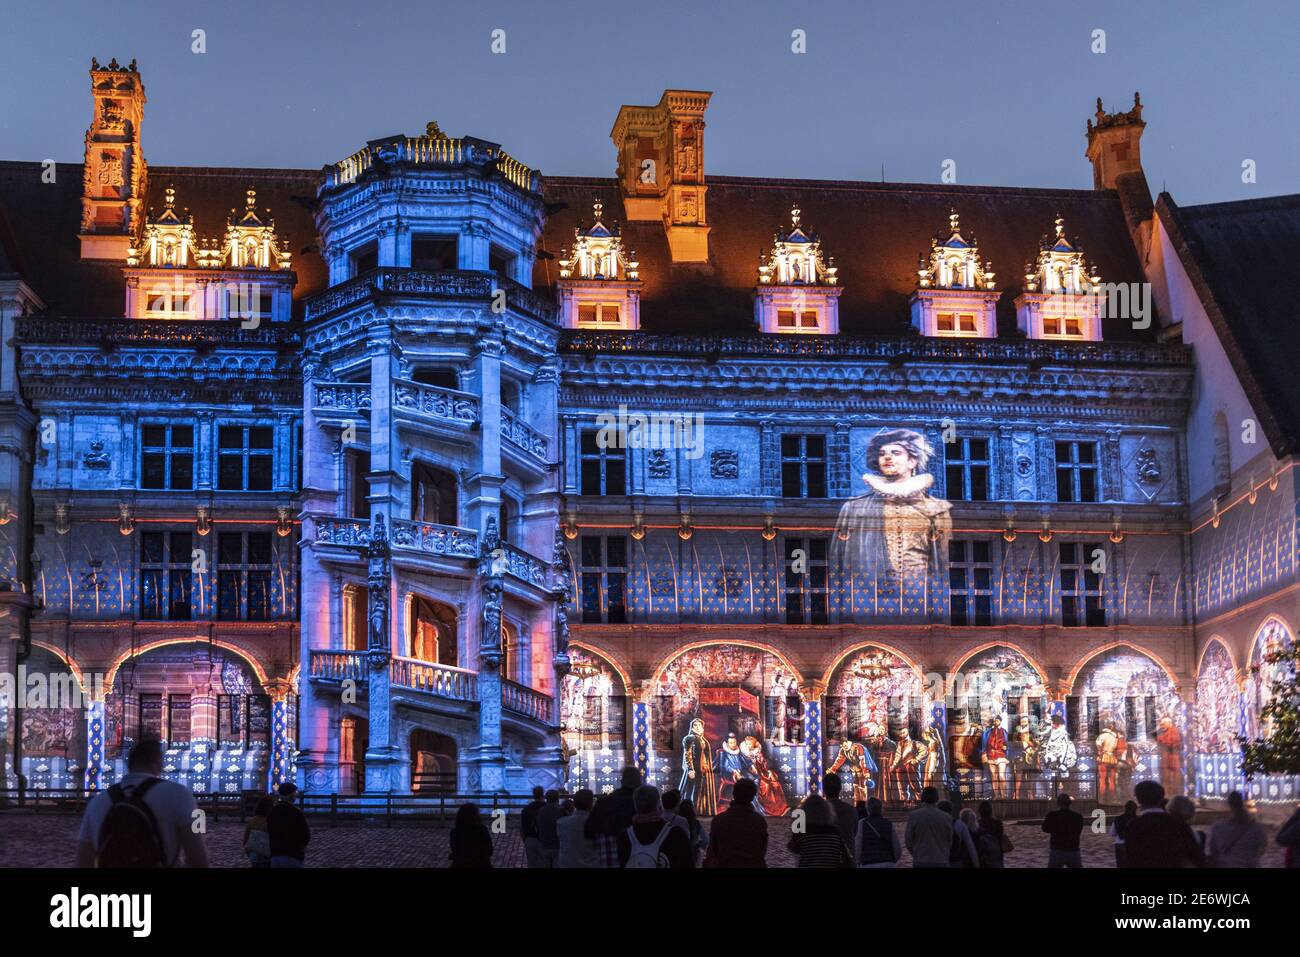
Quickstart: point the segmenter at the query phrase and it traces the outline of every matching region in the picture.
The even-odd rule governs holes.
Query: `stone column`
[[[651,729],[652,725],[652,705],[647,701],[641,700],[633,703],[632,710],[632,738],[633,762],[641,773],[643,781],[648,784],[653,784],[652,743]]]
[[[819,681],[804,682],[799,688],[804,707],[804,733],[809,793],[820,793],[823,763],[822,701],[826,690],[825,684]]]
[[[272,791],[282,783],[292,779],[292,753],[294,746],[289,705],[289,696],[292,690],[290,682],[286,679],[277,679],[268,683],[267,690],[272,699],[270,783]]]
[[[505,789],[506,757],[502,747],[501,722],[501,668],[502,658],[501,635],[501,615],[504,584],[500,573],[494,571],[491,553],[497,546],[495,522],[489,518],[488,531],[484,538],[483,551],[484,558],[480,565],[480,575],[483,607],[478,648],[478,667],[477,689],[480,704],[478,726],[479,744],[473,748],[469,763],[473,765],[477,782],[475,790],[483,794],[492,794]]]
[[[366,791],[384,793],[402,789],[397,780],[401,773],[401,753],[392,739],[391,675],[392,644],[390,615],[391,577],[388,542],[384,512],[376,510],[371,527],[371,542],[368,550],[369,562],[369,610],[367,655],[369,744],[365,756]]]
[[[89,701],[86,714],[87,726],[87,750],[84,788],[88,791],[99,791],[103,785],[105,741],[105,700]]]

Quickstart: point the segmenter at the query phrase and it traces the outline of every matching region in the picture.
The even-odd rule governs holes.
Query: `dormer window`
[[[635,253],[625,248],[618,224],[607,224],[603,219],[603,203],[597,199],[593,204],[594,222],[589,226],[578,225],[573,247],[562,251],[559,261],[560,277],[557,283],[563,323],[566,328],[634,330],[639,328],[639,295],[641,286]]]
[[[1064,219],[1058,216],[1055,221],[1055,236],[1043,241],[1036,261],[1026,265],[1024,291],[1016,301],[1018,326],[1028,338],[1097,341],[1101,340],[1101,277],[1087,265],[1082,248],[1065,237]]]
[[[791,211],[791,226],[775,232],[772,249],[760,252],[757,286],[755,290],[755,321],[761,332],[792,334],[838,334],[838,299],[842,291],[833,259],[824,258],[818,234],[801,226],[801,210],[796,205]]]
[[[248,189],[242,217],[232,210],[224,242],[197,236],[194,220],[188,209],[177,210],[175,189],[167,187],[162,211],[149,210],[139,243],[130,247],[123,273],[126,291],[125,315],[132,318],[165,319],[232,320],[241,322],[245,328],[256,328],[262,321],[286,321],[291,317],[293,277],[287,241],[277,238],[269,211],[256,212],[256,192]]]
[[[991,338],[996,336],[996,304],[1001,294],[996,288],[990,263],[979,258],[977,241],[972,233],[968,240],[962,233],[957,212],[950,214],[947,234],[932,239],[929,253],[919,257],[917,289],[911,300],[912,324],[922,335],[961,338]]]

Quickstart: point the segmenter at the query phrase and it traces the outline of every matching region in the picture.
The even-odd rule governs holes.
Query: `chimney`
[[[1116,189],[1118,179],[1125,174],[1142,172],[1140,153],[1140,140],[1145,124],[1141,118],[1142,106],[1139,93],[1135,93],[1133,107],[1129,112],[1106,114],[1099,96],[1094,122],[1090,119],[1087,124],[1087,157],[1092,164],[1094,172],[1094,189]]]
[[[93,58],[90,71],[94,113],[85,137],[85,147],[80,245],[82,259],[126,260],[128,249],[141,226],[147,171],[140,143],[140,127],[146,100],[143,85],[134,60],[126,67],[119,66],[115,58],[105,67]]]
[[[703,115],[711,97],[709,92],[666,90],[656,106],[622,106],[610,135],[618,153],[617,175],[628,221],[661,221],[664,226],[673,262],[708,262],[708,233],[704,168]]]

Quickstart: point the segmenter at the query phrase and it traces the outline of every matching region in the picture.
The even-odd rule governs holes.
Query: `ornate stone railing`
[[[225,344],[301,347],[302,342],[301,326],[296,323],[262,323],[257,328],[245,329],[239,321],[201,320],[156,320],[101,318],[75,318],[36,316],[18,319],[15,326],[15,336],[20,341],[36,343],[172,344],[176,345]]]
[[[558,306],[515,281],[492,273],[468,270],[429,271],[402,267],[385,267],[371,270],[344,281],[307,300],[304,311],[308,322],[362,302],[386,295],[414,296],[442,300],[478,300],[488,304],[495,299],[499,289],[505,292],[506,304],[517,311],[553,325],[557,320]]]
[[[480,405],[478,397],[472,394],[423,384],[397,378],[393,383],[393,404],[396,409],[411,411],[434,417],[468,424],[478,421]]]
[[[548,725],[552,723],[553,699],[548,695],[507,679],[501,679],[501,702],[504,709]]]
[[[547,458],[548,441],[546,437],[503,407],[501,411],[501,435],[504,440],[543,461]]]
[[[483,165],[493,163],[505,179],[520,189],[535,192],[540,192],[540,175],[495,145],[486,141],[425,135],[412,137],[403,136],[372,143],[343,160],[326,167],[322,190],[352,184],[379,160],[385,164],[404,163],[428,168],[451,167],[464,164]]]
[[[454,700],[469,701],[477,700],[477,676],[474,671],[402,657],[394,657],[391,661],[391,684],[396,687],[419,691]]]
[[[548,578],[549,566],[530,554],[512,545],[502,543],[501,547],[506,564],[505,571],[509,574],[527,583],[540,588],[546,588]]]
[[[793,358],[803,357],[873,359],[889,361],[971,361],[1011,363],[1098,364],[1149,366],[1175,366],[1191,364],[1191,349],[1180,344],[1124,342],[1070,342],[1039,340],[966,339],[929,337],[773,336],[704,336],[579,330],[562,333],[559,351],[580,354],[657,354],[715,359],[771,356]]]
[[[458,527],[396,519],[391,522],[391,543],[393,547],[411,549],[430,554],[464,558],[479,558],[479,534],[472,530]]]
[[[348,680],[363,681],[367,678],[365,652],[357,651],[314,650],[310,651],[310,677],[331,680]]]
[[[315,539],[316,544],[353,548],[364,548],[369,546],[371,534],[369,521],[355,518],[319,517],[314,520],[315,530]]]
[[[371,386],[367,383],[340,383],[318,382],[313,384],[314,394],[314,407],[322,410],[355,411],[369,410],[371,406]]]

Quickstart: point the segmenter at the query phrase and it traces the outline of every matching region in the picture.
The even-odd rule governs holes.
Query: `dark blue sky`
[[[119,2],[0,0],[0,59],[10,83],[0,118],[0,158],[79,160],[89,115],[89,58],[139,60],[149,98],[144,129],[145,156],[155,165],[315,167],[342,158],[369,139],[399,131],[417,133],[433,118],[451,135],[471,134],[500,142],[522,161],[551,174],[612,175],[614,156],[608,133],[620,103],[655,103],[665,86],[712,90],[705,149],[708,173],[830,179],[880,179],[936,183],[944,159],[955,159],[959,183],[1090,187],[1083,133],[1096,97],[1125,110],[1139,88],[1147,111],[1142,157],[1154,192],[1164,183],[1182,204],[1300,192],[1300,56],[1300,7],[1292,0],[1272,2],[960,3],[783,2],[716,0],[594,3],[407,0],[258,0]],[[506,29],[507,53],[496,56],[488,49],[493,28]],[[791,30],[806,30],[808,53],[791,53]],[[191,53],[191,30],[206,30],[207,53]],[[1242,160],[1256,160],[1257,184],[1241,183]],[[1106,54],[1090,52],[1092,30],[1106,30]]]

